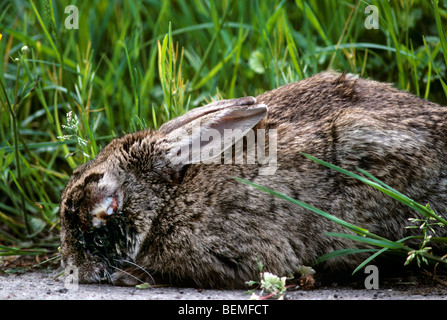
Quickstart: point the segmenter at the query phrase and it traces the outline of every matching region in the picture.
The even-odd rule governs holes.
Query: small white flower
[[[287,277],[285,277],[279,278],[278,276],[268,272],[264,272],[262,275],[261,284],[261,288],[262,288],[266,291],[272,293],[278,292],[280,294],[286,290],[285,285]]]
[[[25,55],[29,54],[30,50],[28,47],[28,45],[27,47],[26,45],[22,47],[21,50],[22,54]]]

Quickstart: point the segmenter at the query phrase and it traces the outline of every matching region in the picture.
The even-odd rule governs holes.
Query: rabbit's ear
[[[230,148],[266,116],[268,109],[266,105],[262,104],[254,104],[255,100],[250,98],[237,99],[224,101],[220,105],[217,103],[211,107],[207,106],[201,113],[199,109],[196,113],[181,120],[181,125],[175,124],[176,128],[171,131],[166,135],[167,145],[170,150],[166,150],[167,159],[173,166],[195,163],[216,163],[216,159],[220,161],[220,156],[225,150]]]
[[[230,108],[239,107],[245,107],[252,106],[256,104],[256,98],[249,96],[251,97],[246,97],[233,99],[223,100],[216,101],[202,107],[194,109],[186,113],[182,116],[176,118],[162,125],[157,131],[168,134],[174,130],[180,128],[185,125],[207,114],[219,111]]]

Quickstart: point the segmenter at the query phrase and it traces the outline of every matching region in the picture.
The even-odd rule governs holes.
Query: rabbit
[[[263,264],[264,270],[280,276],[298,275],[301,265],[312,266],[316,258],[338,249],[365,247],[360,242],[329,236],[325,232],[347,233],[343,227],[294,204],[260,191],[233,178],[238,177],[285,194],[391,240],[397,240],[410,235],[413,229],[407,229],[410,217],[419,217],[417,213],[370,186],[305,158],[302,152],[349,170],[364,169],[382,181],[420,203],[428,203],[439,214],[446,217],[447,195],[447,109],[395,88],[390,84],[365,79],[346,73],[324,71],[306,79],[285,85],[257,96],[217,101],[191,111],[162,125],[159,129],[136,132],[115,139],[101,150],[96,157],[75,170],[61,196],[60,208],[61,224],[61,253],[63,265],[78,267],[80,283],[111,283],[115,285],[131,286],[144,282],[205,288],[246,288],[246,281],[259,278],[258,260]],[[317,267],[317,272],[350,273],[365,257],[362,253],[330,259]],[[275,155],[248,162],[248,137],[251,133],[258,148],[256,152]],[[231,162],[223,154],[234,156],[236,142],[245,141],[242,163]],[[238,133],[227,143],[224,130]]]

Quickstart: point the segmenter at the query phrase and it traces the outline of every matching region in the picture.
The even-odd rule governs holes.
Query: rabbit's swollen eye
[[[104,225],[110,217],[112,215],[117,211],[118,205],[117,197],[114,195],[112,196],[106,197],[99,203],[95,206],[91,212],[92,218],[92,225],[97,228],[98,228]]]

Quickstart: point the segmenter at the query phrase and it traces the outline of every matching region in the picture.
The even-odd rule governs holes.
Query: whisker
[[[113,266],[111,266],[111,267],[120,271],[132,277],[138,281],[142,283],[144,283],[144,281],[143,281],[130,273],[120,268]]]
[[[108,270],[104,270],[104,277],[109,281],[107,282],[112,283],[113,286],[113,280],[112,280],[110,272]]]
[[[121,262],[125,262],[133,265],[145,272],[150,278],[151,279],[151,283],[150,283],[151,285],[155,284],[155,281],[149,272],[142,267],[131,261],[127,260],[120,260]]]

